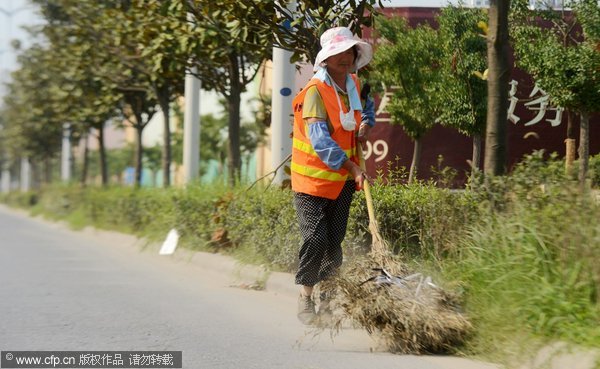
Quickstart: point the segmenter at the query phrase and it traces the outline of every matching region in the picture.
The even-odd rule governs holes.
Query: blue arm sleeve
[[[362,117],[361,121],[367,123],[372,128],[375,124],[375,114],[374,101],[370,96],[365,100],[365,105],[362,112]]]
[[[323,121],[318,121],[308,125],[309,138],[315,151],[321,160],[329,167],[335,170],[340,169],[345,161],[348,159],[345,153],[337,143],[332,139],[327,126],[327,123]]]

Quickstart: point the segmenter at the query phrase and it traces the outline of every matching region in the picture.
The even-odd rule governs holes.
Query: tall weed
[[[586,193],[580,193],[576,182],[564,174],[562,162],[551,156],[547,159],[540,153],[534,153],[518,165],[510,176],[494,179],[491,185],[496,191],[495,202],[501,199],[502,207],[495,206],[495,211],[483,212],[481,217],[448,260],[445,266],[446,275],[462,280],[466,293],[468,310],[479,328],[472,344],[479,350],[490,348],[506,333],[505,340],[510,340],[518,332],[548,339],[559,339],[574,343],[600,346],[600,310],[598,302],[598,289],[600,285],[600,268],[597,262],[600,258],[600,206]],[[490,193],[483,191],[485,197]]]

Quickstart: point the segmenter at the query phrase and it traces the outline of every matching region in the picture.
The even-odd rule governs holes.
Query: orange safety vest
[[[291,180],[292,188],[295,192],[304,193],[330,199],[337,199],[348,177],[348,170],[341,168],[337,170],[331,169],[319,158],[310,141],[306,125],[302,116],[304,97],[309,87],[316,86],[323,100],[329,121],[333,127],[333,132],[330,132],[332,138],[353,162],[358,163],[356,131],[348,131],[344,130],[341,124],[339,107],[333,86],[328,85],[319,79],[313,78],[308,83],[303,90],[298,93],[293,101],[294,118],[291,172]],[[361,112],[357,110],[354,114],[357,125],[357,130],[361,121]],[[360,85],[356,76],[351,75],[356,84],[358,93],[360,94]],[[344,113],[349,110],[341,100]]]

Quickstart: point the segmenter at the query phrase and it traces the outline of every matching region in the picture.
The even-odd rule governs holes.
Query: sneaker
[[[316,317],[315,304],[311,296],[303,296],[301,293],[298,299],[298,311],[297,316],[300,321],[305,325],[309,325],[313,323]]]
[[[331,307],[331,294],[323,292],[320,295],[319,307],[317,315],[318,321],[319,326],[327,327],[331,325],[332,321],[333,315]]]

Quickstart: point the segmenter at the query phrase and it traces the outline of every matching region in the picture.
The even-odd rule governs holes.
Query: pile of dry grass
[[[336,277],[325,288],[332,288],[336,290],[331,304],[334,311],[331,324],[334,336],[348,321],[363,328],[388,350],[395,353],[411,354],[440,353],[452,352],[463,343],[471,329],[471,324],[461,312],[457,297],[443,290],[432,283],[430,279],[419,274],[411,274],[406,265],[397,260],[388,260],[385,264],[385,270],[392,278],[386,278],[383,272],[372,270],[382,266],[369,257],[364,259],[349,261]],[[379,276],[375,280],[365,281],[374,276]]]

